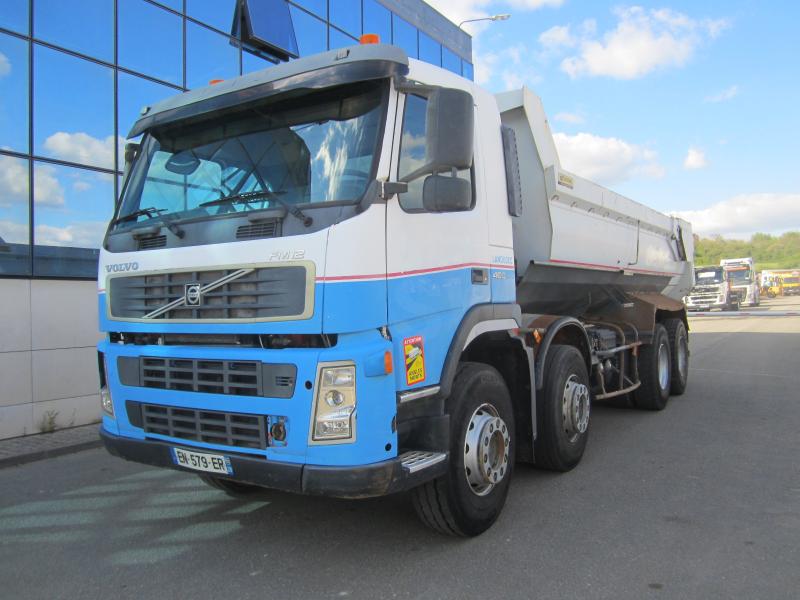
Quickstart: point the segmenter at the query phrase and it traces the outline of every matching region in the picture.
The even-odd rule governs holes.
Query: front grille
[[[241,240],[244,239],[255,239],[271,237],[275,237],[278,232],[278,221],[273,220],[238,226],[236,234],[236,238]]]
[[[138,250],[145,250],[159,248],[166,246],[166,235],[158,235],[149,237],[141,238],[138,241]]]
[[[173,272],[143,275],[112,277],[109,281],[110,311],[113,318],[153,320],[207,320],[222,321],[231,319],[254,320],[267,320],[291,317],[305,318],[310,315],[311,306],[306,306],[306,268],[302,266],[275,267]],[[200,288],[199,296],[191,306],[186,303],[187,287]]]
[[[143,429],[146,433],[157,434],[170,437],[241,448],[263,449],[267,448],[267,434],[266,417],[261,415],[252,415],[144,404],[142,406]]]
[[[246,361],[235,361],[153,358],[143,357],[140,361],[140,381],[142,386],[146,387],[162,389],[248,396],[262,396],[261,363]]]
[[[141,387],[179,391],[279,398],[292,398],[295,390],[297,368],[294,364],[274,363],[264,363],[257,361],[213,360],[203,359],[119,356],[117,360],[117,372],[121,383],[126,386]]]

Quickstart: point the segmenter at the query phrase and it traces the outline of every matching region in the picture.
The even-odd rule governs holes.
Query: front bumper
[[[288,492],[346,498],[366,498],[386,495],[410,489],[444,474],[447,466],[447,459],[420,470],[407,469],[401,457],[366,465],[352,466],[329,466],[307,465],[273,461],[264,458],[227,452],[215,452],[229,457],[234,474],[233,480]],[[101,428],[100,436],[107,450],[113,455],[131,461],[195,473],[200,472],[175,465],[172,459],[170,447],[191,447],[151,440],[141,440],[114,435]]]

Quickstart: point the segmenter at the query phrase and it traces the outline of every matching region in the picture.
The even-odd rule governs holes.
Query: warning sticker
[[[424,347],[422,336],[414,336],[403,340],[406,376],[407,385],[412,385],[421,382],[425,380],[425,370]]]

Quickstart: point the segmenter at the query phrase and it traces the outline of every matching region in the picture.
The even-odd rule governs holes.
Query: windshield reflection
[[[116,227],[126,228],[151,219],[183,219],[206,218],[286,204],[310,206],[334,202],[356,202],[362,197],[373,177],[385,103],[383,83],[369,83],[307,94],[291,100],[274,101],[198,123],[171,125],[147,135],[122,200]],[[256,192],[270,192],[250,201],[229,203],[214,201]],[[147,211],[135,218],[124,219],[138,211]]]

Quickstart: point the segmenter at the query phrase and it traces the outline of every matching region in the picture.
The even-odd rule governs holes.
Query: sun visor
[[[191,117],[197,117],[235,106],[243,106],[251,102],[257,102],[269,96],[294,90],[317,89],[351,83],[406,75],[408,71],[408,57],[402,49],[387,45],[361,45],[336,50],[296,60],[181,94],[165,100],[143,110],[143,116],[135,123],[127,137],[133,138],[152,128]]]

